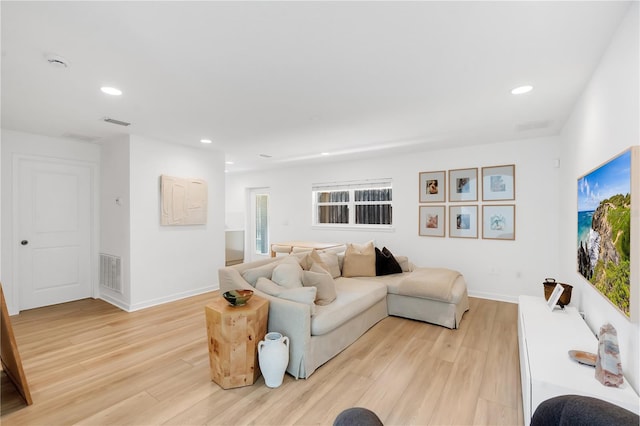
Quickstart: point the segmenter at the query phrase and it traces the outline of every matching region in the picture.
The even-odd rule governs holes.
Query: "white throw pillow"
[[[302,287],[302,267],[296,262],[283,262],[274,268],[271,280],[280,285],[289,288],[295,288]]]

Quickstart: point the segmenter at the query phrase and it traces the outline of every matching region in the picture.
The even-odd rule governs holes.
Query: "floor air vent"
[[[100,285],[116,292],[122,293],[121,274],[121,257],[100,253]]]

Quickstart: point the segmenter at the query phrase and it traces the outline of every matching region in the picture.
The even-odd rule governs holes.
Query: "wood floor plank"
[[[439,399],[439,406],[437,411],[431,419],[429,424],[440,425],[468,425],[473,424],[480,386],[482,382],[486,353],[478,350],[460,347],[452,371]]]
[[[460,329],[455,330],[397,317],[386,317],[354,343],[320,368],[308,379],[296,380],[286,374],[282,386],[276,389],[267,388],[262,377],[252,386],[224,390],[210,380],[204,306],[219,293],[214,292],[130,313],[124,312],[100,300],[88,299],[24,312],[11,318],[34,402],[30,407],[22,406],[18,395],[3,383],[1,421],[3,425],[56,425],[79,424],[106,425],[147,425],[330,424],[340,411],[351,406],[364,405],[380,415],[385,424],[425,425],[430,424],[522,424],[522,407],[517,354],[516,305],[471,298],[471,309],[463,318]]]
[[[144,391],[123,400],[100,411],[74,424],[78,426],[83,426],[99,424],[103,424],[120,425],[126,423],[127,419],[130,418],[130,413],[151,408],[157,408],[160,402]]]
[[[473,424],[479,426],[487,425],[488,426],[509,426],[518,424],[520,419],[517,410],[492,401],[490,401],[480,398],[477,403]]]
[[[485,299],[476,299],[472,313],[470,313],[470,319],[467,331],[461,344],[466,347],[486,352],[492,343],[492,341],[486,337],[492,330],[496,315],[497,309],[497,304]]]
[[[440,359],[440,358],[427,355],[423,358],[420,366],[415,373],[413,379],[406,388],[393,409],[383,420],[385,424],[394,425],[427,425],[433,415],[438,409],[438,402],[441,394],[448,380],[454,364]]]
[[[507,304],[498,305],[498,312],[488,339],[491,343],[488,353],[484,374],[486,378],[501,377],[500,381],[494,380],[483,380],[480,392],[480,398],[502,404],[516,411],[520,395],[512,390],[519,387],[520,383],[518,341],[517,336],[517,323],[510,319],[516,312]]]
[[[381,371],[375,382],[375,386],[371,386],[356,405],[369,408],[375,406],[377,415],[382,418],[387,418],[394,409],[410,383],[421,367],[430,350],[429,341],[419,339],[411,338],[396,346],[397,355],[392,361],[385,365],[384,364],[377,366]]]

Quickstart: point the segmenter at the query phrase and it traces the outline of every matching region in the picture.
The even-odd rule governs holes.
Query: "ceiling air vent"
[[[126,122],[114,119],[108,117],[104,117],[106,118],[103,118],[103,121],[110,123],[115,124],[122,126],[129,126],[131,123]]]

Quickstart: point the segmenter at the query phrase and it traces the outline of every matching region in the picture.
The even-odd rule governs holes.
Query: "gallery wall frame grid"
[[[465,238],[477,238],[497,240],[515,240],[516,218],[516,164],[496,165],[433,171],[419,172],[419,205],[418,234],[419,236]]]

